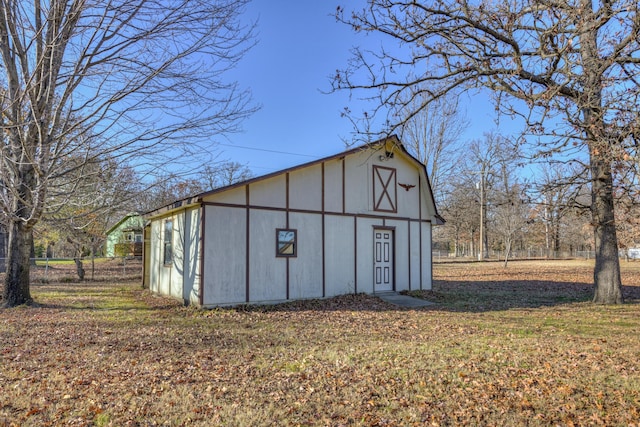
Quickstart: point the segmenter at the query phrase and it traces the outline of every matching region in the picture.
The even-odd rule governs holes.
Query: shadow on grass
[[[463,311],[474,312],[497,311],[519,308],[531,308],[587,302],[593,298],[593,285],[585,283],[529,281],[503,281],[483,282],[434,280],[433,290],[402,292],[403,294],[433,302],[433,306],[414,308],[397,306],[383,301],[374,295],[360,294],[344,295],[326,299],[317,299],[294,301],[272,305],[249,305],[226,308],[222,310],[257,312],[342,311],[400,311],[413,310],[436,311]],[[625,287],[626,297],[640,298],[640,287]]]
[[[533,280],[477,281],[434,280],[433,289],[428,291],[416,291],[404,292],[408,295],[435,303],[433,306],[418,308],[405,308],[388,303],[373,295],[361,294],[352,294],[323,299],[299,300],[270,305],[245,305],[217,308],[213,310],[237,312],[292,312],[315,311],[321,312],[360,311],[376,312],[413,310],[432,311],[453,311],[476,312],[498,311],[521,308],[533,308],[557,306],[591,301],[594,291],[593,285],[589,283]],[[90,282],[80,283],[52,283],[31,285],[35,291],[35,307],[66,310],[127,311],[134,310],[155,312],[165,310],[173,310],[183,305],[182,301],[168,297],[156,296],[138,286],[129,284],[109,284]],[[623,294],[626,303],[635,304],[640,303],[640,286],[623,286]]]
[[[35,283],[31,284],[32,295],[35,301],[30,305],[35,308],[40,308],[64,310],[126,311],[156,311],[167,310],[182,306],[181,302],[171,298],[152,296],[148,290],[144,290],[138,285],[132,285],[131,282],[118,284],[100,283],[86,281],[71,283],[64,282],[46,283]]]
[[[134,304],[112,304],[108,302],[104,303],[92,301],[84,301],[76,300],[69,303],[59,303],[47,302],[43,303],[35,301],[30,307],[57,310],[72,311],[76,310],[81,311],[94,311],[98,312],[103,311],[105,312],[110,311],[124,311],[153,312],[168,310],[176,308],[176,304],[171,301],[164,305],[145,306]]]
[[[476,312],[497,311],[521,308],[534,308],[555,306],[576,303],[588,302],[592,300],[594,293],[594,285],[586,283],[526,280],[493,281],[481,282],[436,280],[433,285],[433,289],[428,291],[416,291],[408,292],[409,295],[436,303],[431,309],[439,310]],[[634,286],[623,286],[623,297],[627,303],[640,303],[640,287]]]

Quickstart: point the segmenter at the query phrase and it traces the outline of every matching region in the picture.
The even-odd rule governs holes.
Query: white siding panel
[[[386,226],[395,227],[394,234],[394,263],[395,285],[395,291],[399,292],[400,291],[409,289],[409,266],[408,227],[407,221],[387,221]]]
[[[421,201],[422,207],[421,211],[422,219],[426,219],[430,220],[435,221],[435,212],[436,214],[434,202],[429,191],[429,186],[425,180],[422,184],[422,188]]]
[[[368,164],[370,152],[364,152],[355,154],[346,158],[345,183],[345,209],[347,213],[364,213],[372,210],[370,177],[371,173],[371,169]]]
[[[286,175],[282,174],[271,178],[256,182],[250,185],[250,204],[254,206],[277,207],[282,208],[286,208]]]
[[[297,229],[297,256],[289,259],[289,299],[312,298],[317,298],[322,297],[322,216],[318,214],[302,214],[290,213],[290,228]]]
[[[240,304],[245,302],[246,276],[246,208],[234,208],[206,206],[205,221],[206,230],[204,252],[204,289],[204,306],[231,304]]]
[[[326,297],[351,293],[355,292],[355,277],[354,268],[355,264],[354,255],[354,218],[343,216],[336,216],[326,215],[325,220],[325,294]]]
[[[423,223],[421,229],[422,227],[422,281],[423,289],[428,290],[432,289],[432,264],[431,253],[432,249],[431,236],[431,224],[427,223]]]
[[[240,187],[234,188],[207,196],[208,197],[203,198],[203,202],[211,202],[231,204],[246,205],[246,189],[245,185]]]
[[[200,232],[201,228],[200,215],[201,210],[197,208],[187,210],[185,217],[185,227],[186,233],[184,233],[185,243],[185,261],[183,269],[183,293],[182,298],[192,304],[199,304],[200,264]]]
[[[411,237],[410,246],[411,270],[411,290],[419,290],[421,283],[421,261],[420,254],[421,256],[420,243],[420,223],[416,222],[410,222]]]
[[[374,251],[373,232],[374,226],[383,226],[382,220],[366,218],[357,218],[357,292],[374,293]]]
[[[151,223],[149,239],[150,239],[150,252],[149,250],[150,262],[149,270],[150,282],[149,287],[152,292],[159,293],[159,270],[161,267],[160,250],[161,242],[159,233],[161,221],[156,220]]]
[[[276,257],[276,228],[286,228],[286,212],[252,209],[250,213],[250,262],[250,293],[249,297],[251,302],[261,302],[286,300],[286,258]]]
[[[420,184],[419,186],[420,175],[419,170],[414,163],[407,161],[404,157],[396,156],[394,165],[397,169],[397,178],[398,186],[397,190],[398,204],[398,216],[405,217],[418,218],[419,214],[419,205],[420,199],[419,192]],[[415,186],[407,190],[399,184],[411,185]]]
[[[184,222],[186,217],[184,211],[181,211],[173,215],[173,261],[171,266],[168,270],[170,275],[170,280],[169,295],[175,298],[183,299],[183,279],[184,267],[187,254],[185,252],[185,226]]]
[[[159,271],[159,287],[158,292],[163,295],[171,295],[171,280],[173,265],[164,265],[164,258],[163,254],[164,250],[164,229],[166,220],[173,220],[173,227],[175,227],[175,219],[172,215],[171,217],[166,217],[159,220],[160,224],[159,234],[160,248],[159,260],[160,258],[158,273]],[[172,247],[175,257],[175,231],[172,237]]]
[[[342,212],[343,189],[342,180],[342,159],[329,161],[324,163],[325,167],[324,179],[325,185],[324,197],[325,199],[325,211],[330,212]]]
[[[289,178],[289,208],[296,209],[320,211],[322,208],[322,174],[321,165],[317,164],[303,169],[292,171]]]

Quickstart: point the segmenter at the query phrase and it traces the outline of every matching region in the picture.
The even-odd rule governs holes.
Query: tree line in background
[[[71,246],[82,247],[85,235],[93,235],[109,217],[106,213],[123,201],[132,209],[143,200],[144,188],[136,188],[136,182],[150,183],[172,181],[164,175],[176,170],[193,170],[211,163],[215,137],[237,131],[242,120],[257,110],[248,91],[227,75],[255,42],[255,24],[241,19],[247,0],[180,0],[168,2],[151,2],[144,0],[118,0],[103,2],[60,0],[37,0],[30,2],[3,0],[0,4],[0,148],[0,218],[8,233],[2,305],[14,306],[31,302],[29,272],[35,232],[46,221],[57,226]]]
[[[576,256],[593,257],[595,246],[590,212],[591,204],[588,175],[570,162],[535,161],[521,150],[517,135],[504,135],[497,132],[490,132],[470,141],[462,140],[461,136],[468,125],[465,111],[461,109],[457,97],[444,97],[409,118],[399,130],[406,148],[425,165],[431,181],[439,212],[446,220],[445,224],[434,229],[434,252],[445,257],[463,257],[475,259],[502,258],[506,264],[512,257],[553,258]],[[628,186],[622,182],[615,194],[618,240],[621,256],[626,257],[630,248],[640,247],[640,201],[637,191],[629,191]],[[624,181],[625,177],[618,175],[615,182]]]
[[[520,135],[510,139],[513,150],[522,153],[528,163],[546,162],[567,167],[557,170],[562,176],[550,186],[536,186],[538,179],[529,183],[517,181],[510,169],[512,153],[499,149],[500,143],[472,144],[464,148],[477,161],[465,171],[479,178],[481,205],[487,200],[487,225],[481,220],[477,227],[483,243],[485,227],[491,223],[502,236],[505,251],[512,246],[532,218],[522,221],[527,203],[536,202],[545,206],[547,227],[558,228],[582,206],[589,207],[595,255],[594,278],[594,302],[608,304],[623,303],[619,255],[619,223],[624,223],[623,214],[637,201],[640,118],[638,111],[640,96],[640,41],[639,8],[637,1],[571,0],[561,2],[533,0],[492,1],[444,0],[399,1],[387,0],[368,0],[361,6],[337,7],[335,18],[357,32],[378,38],[378,48],[354,47],[350,61],[335,73],[332,88],[371,100],[374,106],[360,118],[345,112],[365,136],[401,132],[412,119],[447,97],[489,94],[501,120],[516,120],[521,126]],[[550,200],[563,194],[570,192],[557,208]],[[497,157],[484,156],[494,148]],[[529,196],[534,187],[538,192],[537,198]]]
[[[569,248],[594,248],[594,303],[622,303],[619,250],[638,244],[640,114],[640,28],[637,1],[499,1],[435,0],[413,1],[367,0],[363,8],[346,13],[340,5],[334,17],[354,30],[381,37],[378,52],[355,47],[351,61],[332,78],[332,90],[362,93],[374,106],[359,119],[347,109],[344,114],[356,126],[355,133],[368,141],[396,133],[428,167],[441,213],[449,220],[436,237],[453,255],[486,255],[489,250],[513,251],[543,244],[547,254]],[[46,240],[66,241],[75,250],[97,251],[97,234],[124,212],[149,209],[211,186],[168,175],[168,171],[210,163],[212,137],[238,130],[238,124],[255,110],[248,92],[224,76],[254,44],[254,26],[238,20],[248,0],[183,0],[169,3],[134,0],[90,3],[79,1],[37,0],[32,3],[0,1],[0,117],[2,160],[0,164],[0,209],[9,240],[2,303],[8,307],[30,302],[29,267],[36,233]],[[500,116],[521,121],[523,130],[519,135],[486,134],[471,141],[459,142],[463,127],[456,98],[481,91],[490,93]]]
[[[34,257],[79,259],[103,254],[107,231],[122,218],[131,213],[143,214],[182,199],[251,178],[253,174],[246,165],[232,161],[221,161],[206,165],[198,172],[188,177],[172,174],[155,177],[150,183],[143,183],[134,169],[126,166],[122,167],[117,162],[106,161],[97,166],[99,172],[87,176],[82,181],[82,185],[64,207],[56,211],[55,215],[46,215],[34,228]]]

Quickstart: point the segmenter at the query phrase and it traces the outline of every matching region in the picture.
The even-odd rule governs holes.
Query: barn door
[[[393,250],[394,246],[393,241],[393,230],[387,229],[374,229],[374,292],[394,291],[394,261]]]

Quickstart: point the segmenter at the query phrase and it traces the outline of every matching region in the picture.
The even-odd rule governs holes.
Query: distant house
[[[148,213],[144,249],[144,284],[154,292],[179,298],[187,303],[205,307],[259,303],[270,303],[299,299],[328,297],[351,293],[378,293],[432,288],[432,225],[444,223],[437,211],[425,167],[405,149],[395,136],[381,141],[298,166],[200,194]]]
[[[629,259],[640,259],[640,247],[635,247],[633,248],[629,248],[627,251],[627,255]]]
[[[117,223],[107,231],[106,235],[105,250],[105,256],[109,257],[136,256],[142,256],[142,248],[144,223],[144,219],[139,213],[130,213],[124,217]]]

